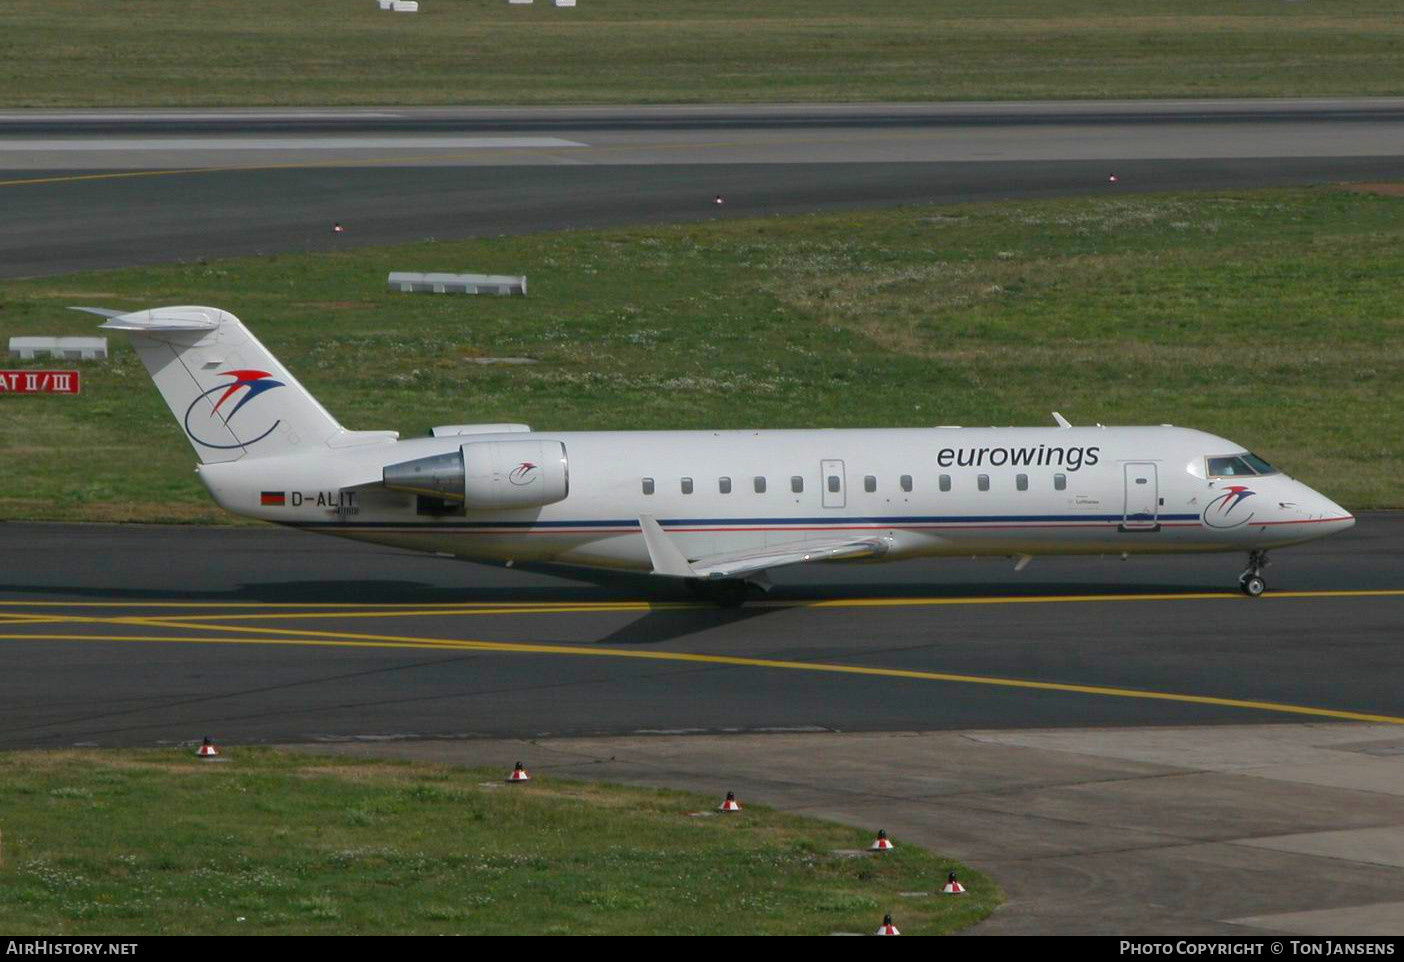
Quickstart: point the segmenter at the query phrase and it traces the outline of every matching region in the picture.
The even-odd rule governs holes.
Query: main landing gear
[[[737,608],[742,606],[751,592],[752,586],[748,580],[738,578],[734,579],[710,580],[689,578],[684,580],[685,587],[693,597],[709,601],[723,608]]]
[[[1267,587],[1262,573],[1269,563],[1266,549],[1255,549],[1249,552],[1248,567],[1239,578],[1240,589],[1247,595],[1255,598],[1261,596]]]

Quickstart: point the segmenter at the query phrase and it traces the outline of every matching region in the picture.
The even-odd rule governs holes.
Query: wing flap
[[[855,539],[817,539],[801,540],[738,552],[715,554],[689,560],[653,517],[640,516],[640,523],[654,569],[654,574],[676,577],[711,579],[735,578],[777,567],[821,561],[852,560],[879,556],[889,549],[889,540],[878,537]]]

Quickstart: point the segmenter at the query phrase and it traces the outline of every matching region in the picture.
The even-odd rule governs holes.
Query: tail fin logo
[[[200,394],[193,400],[184,417],[184,427],[189,437],[196,443],[209,448],[226,449],[248,446],[261,440],[273,432],[282,421],[278,418],[258,434],[259,423],[253,432],[243,432],[245,417],[236,428],[232,423],[236,415],[251,401],[270,390],[284,386],[283,382],[275,381],[268,372],[256,370],[233,370],[222,373],[218,376],[234,378],[233,382],[218,385]],[[218,443],[208,439],[224,437],[223,432],[202,434],[210,430],[211,419],[218,419],[235,438],[241,439],[237,444]],[[202,400],[216,394],[220,395],[206,417],[201,417],[196,411]]]
[[[1207,526],[1221,529],[1238,527],[1248,523],[1254,515],[1252,510],[1234,512],[1246,500],[1256,494],[1244,485],[1230,485],[1226,492],[1213,500],[1206,506],[1203,517],[1204,522]]]

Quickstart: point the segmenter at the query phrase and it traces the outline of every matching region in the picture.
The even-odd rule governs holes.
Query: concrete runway
[[[552,230],[917,203],[941,203],[1096,192],[1245,187],[1404,177],[1404,99],[1318,101],[705,107],[482,110],[308,111],[9,112],[0,115],[0,278],[180,260]],[[346,224],[347,233],[332,235],[332,223]]]

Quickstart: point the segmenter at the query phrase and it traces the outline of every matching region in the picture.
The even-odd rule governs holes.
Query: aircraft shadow
[[[0,585],[0,591],[25,599],[52,597],[57,600],[171,601],[290,604],[366,604],[585,603],[638,602],[657,604],[692,603],[703,607],[685,609],[727,614],[729,610],[700,603],[674,581],[639,574],[591,571],[590,584],[516,585],[504,583],[449,586],[387,579],[244,582],[231,589],[84,587],[20,584]],[[837,600],[927,598],[943,599],[1060,596],[1131,596],[1147,594],[1185,595],[1231,590],[1227,584],[1064,582],[961,582],[944,584],[925,582],[857,582],[776,586],[768,594],[756,596],[755,601],[804,603]],[[584,580],[572,572],[571,581]]]

